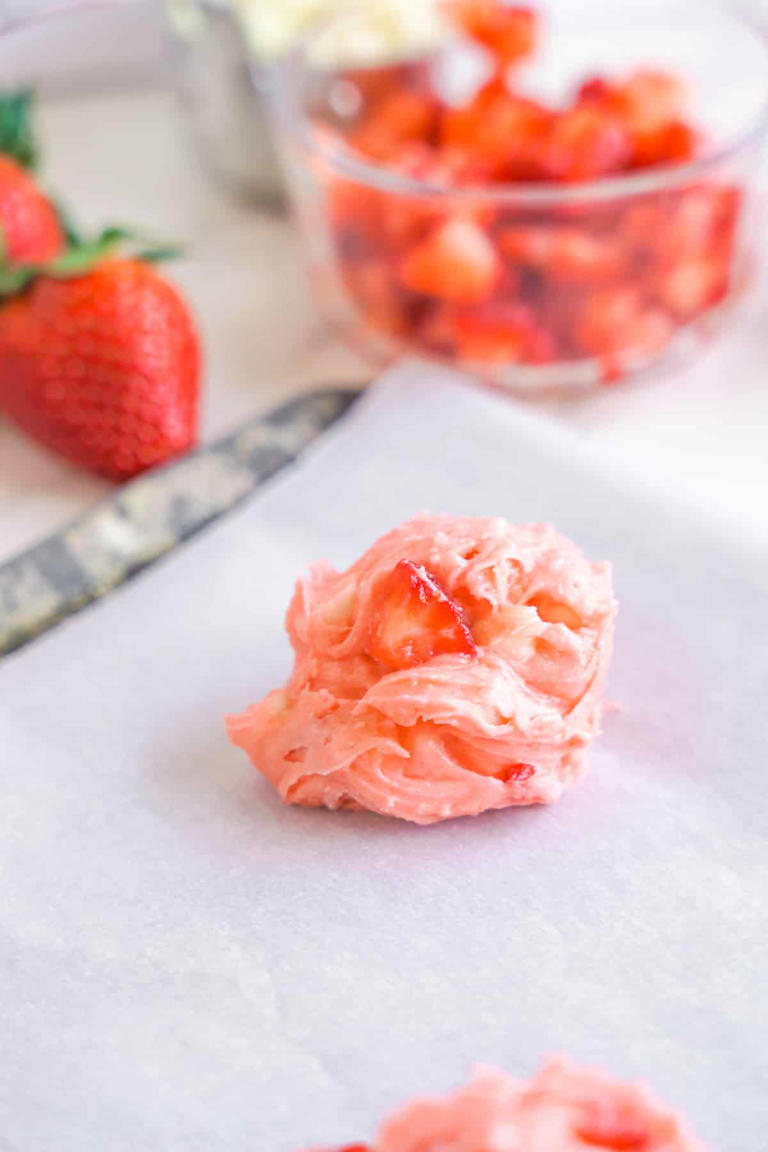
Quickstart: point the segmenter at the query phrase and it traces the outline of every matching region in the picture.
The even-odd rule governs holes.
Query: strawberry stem
[[[68,279],[83,275],[128,245],[124,255],[128,258],[144,262],[155,263],[180,256],[182,251],[181,247],[170,245],[154,245],[142,248],[136,245],[148,243],[148,238],[130,229],[113,226],[105,229],[89,242],[79,239],[69,243],[66,249],[52,261],[43,264],[9,265],[5,257],[5,247],[0,227],[0,300],[17,295],[24,291],[38,278]],[[72,230],[69,236],[77,236]]]
[[[13,157],[22,167],[32,170],[36,169],[39,158],[37,146],[32,125],[32,117],[35,98],[32,90],[26,89],[0,95],[0,153]]]

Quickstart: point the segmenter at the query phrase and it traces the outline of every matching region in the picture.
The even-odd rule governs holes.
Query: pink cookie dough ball
[[[289,804],[368,810],[424,824],[495,808],[553,802],[582,774],[585,750],[601,727],[603,679],[610,656],[615,612],[609,564],[589,562],[576,545],[547,524],[512,525],[502,519],[420,515],[383,536],[352,566],[341,573],[322,561],[297,583],[285,622],[296,659],[289,683],[227,722],[228,734]]]
[[[551,1060],[529,1081],[515,1079],[498,1070],[480,1070],[471,1083],[445,1098],[416,1099],[386,1121],[375,1143],[313,1150],[317,1152],[707,1152],[679,1117],[663,1105],[642,1086],[621,1083],[598,1070],[579,1068],[569,1061],[559,1058]]]

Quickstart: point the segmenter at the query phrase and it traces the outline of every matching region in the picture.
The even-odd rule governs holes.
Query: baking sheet
[[[306,1144],[366,1138],[386,1111],[413,1093],[447,1090],[479,1060],[525,1074],[552,1050],[651,1081],[663,1097],[685,1111],[716,1152],[762,1152],[768,1130],[768,806],[766,802],[768,563],[707,527],[682,505],[596,459],[571,436],[529,411],[415,365],[391,373],[308,458],[245,508],[103,603],[0,664],[0,808],[2,819],[0,1146],[20,1152],[133,1152],[137,1149],[292,1152]],[[597,559],[613,559],[621,609],[609,692],[622,708],[608,717],[586,781],[554,807],[500,812],[423,829],[369,815],[285,809],[224,736],[221,717],[253,701],[285,676],[290,657],[281,622],[296,574],[319,555],[344,566],[390,525],[422,509],[554,521]]]

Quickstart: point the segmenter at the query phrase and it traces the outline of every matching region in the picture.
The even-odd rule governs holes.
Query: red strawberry
[[[478,303],[490,297],[500,273],[500,266],[494,246],[484,231],[470,220],[454,219],[441,225],[424,240],[407,251],[400,268],[400,277],[404,286],[414,291],[458,303]]]
[[[668,123],[682,119],[685,114],[687,99],[686,87],[679,78],[669,73],[642,68],[630,75],[618,88],[620,105],[632,130],[640,133],[653,131]]]
[[[587,353],[600,358],[604,381],[608,383],[618,380],[634,365],[644,362],[664,348],[674,334],[674,324],[660,308],[645,303],[640,293],[631,287],[594,292],[584,301],[580,317],[574,327],[573,335],[578,347]]]
[[[493,180],[527,180],[539,176],[540,141],[552,122],[552,115],[543,105],[508,90],[504,82],[494,78],[477,92],[469,103],[458,108],[450,107],[444,110],[440,127],[440,140],[442,147],[462,151],[483,172]]]
[[[436,656],[449,653],[476,655],[477,648],[458,606],[443,590],[434,575],[423,566],[408,560],[401,560],[380,585],[370,628],[367,647],[368,654],[390,669],[411,668]]]
[[[18,426],[52,450],[83,467],[114,479],[125,479],[188,449],[195,439],[200,367],[199,345],[192,318],[178,291],[148,263],[117,258],[106,260],[84,274],[70,279],[39,278],[28,291],[0,308],[0,410]]]
[[[554,229],[545,225],[533,225],[506,229],[498,236],[501,252],[514,260],[547,274],[554,283],[592,283],[613,278],[622,268],[622,253],[617,243],[609,238],[599,237],[577,228]]]
[[[619,116],[596,106],[586,103],[562,112],[554,121],[550,131],[542,142],[540,160],[543,176],[547,179],[570,181],[586,181],[621,170],[629,161],[632,151],[631,137],[627,126]]]
[[[539,324],[533,311],[524,304],[498,302],[479,309],[458,310],[454,316],[453,329],[460,356],[469,362],[505,364],[518,363],[541,363],[556,359],[556,349],[553,337]]]
[[[500,66],[506,66],[530,54],[535,44],[538,24],[537,14],[530,8],[521,6],[511,6],[496,0],[451,0],[448,7],[468,35],[491,52]]]
[[[350,137],[350,144],[373,159],[388,160],[398,145],[411,141],[420,141],[428,138],[436,122],[437,108],[435,100],[428,95],[414,91],[403,90],[390,93],[376,106],[361,128]]]
[[[635,167],[644,168],[663,163],[682,163],[690,160],[695,156],[699,140],[699,135],[694,128],[682,121],[669,121],[660,127],[643,133],[637,133],[634,138],[634,153],[632,162]]]
[[[0,154],[0,230],[4,247],[4,261],[11,265],[41,263],[54,259],[60,252],[65,242],[57,215],[52,205],[39,189],[31,176],[11,157]]]
[[[671,267],[660,279],[657,286],[660,300],[672,314],[683,319],[692,317],[721,298],[727,290],[727,267],[719,260],[703,255],[698,257],[694,255],[676,262]]]

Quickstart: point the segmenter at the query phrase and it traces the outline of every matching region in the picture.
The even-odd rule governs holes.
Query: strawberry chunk
[[[556,347],[550,334],[539,325],[532,310],[523,303],[495,303],[479,311],[465,310],[457,312],[453,324],[455,337],[461,357],[469,362],[502,364],[509,363],[544,363],[556,359]]]
[[[451,654],[476,655],[477,647],[458,606],[445,592],[433,574],[422,565],[404,559],[400,561],[384,580],[379,588],[375,610],[371,622],[367,645],[367,653],[386,667],[393,670],[415,667],[438,655]]]
[[[682,319],[690,318],[715,303],[724,295],[727,288],[727,270],[721,263],[706,256],[694,257],[677,261],[662,278],[658,287],[659,297],[667,309],[676,316]]]
[[[662,350],[674,334],[675,328],[668,316],[659,308],[646,304],[638,291],[630,288],[592,292],[585,302],[573,331],[576,346],[586,353],[600,358],[605,384],[619,379],[634,366],[644,362]]]
[[[533,180],[539,173],[540,140],[552,121],[552,114],[542,105],[531,99],[509,92],[504,84],[495,79],[478,91],[470,102],[462,107],[446,109],[441,120],[440,137],[443,147],[463,151],[488,177],[499,180]]]
[[[364,314],[369,324],[378,331],[400,338],[407,334],[406,320],[390,268],[384,261],[373,258],[369,260],[347,262],[341,265],[341,270],[343,281],[352,298]]]
[[[637,70],[617,88],[618,99],[622,110],[632,130],[640,133],[653,131],[672,121],[678,121],[684,117],[687,100],[686,88],[680,79],[666,72],[648,69]]]
[[[623,119],[631,131],[641,133],[652,132],[671,122],[683,119],[687,97],[685,86],[677,77],[665,72],[641,68],[620,82],[613,82],[600,77],[593,77],[583,82],[578,91],[576,99],[577,103],[589,105],[614,113]]]
[[[664,163],[683,163],[693,159],[696,153],[699,139],[698,133],[684,121],[674,120],[648,131],[635,134],[632,165],[638,168],[645,168]]]
[[[524,6],[511,6],[496,0],[453,0],[448,9],[468,36],[490,51],[499,65],[505,67],[520,60],[530,54],[535,46],[538,30],[538,16],[532,9]]]
[[[575,182],[593,179],[618,171],[625,167],[632,154],[632,142],[629,130],[622,118],[609,110],[585,104],[565,111],[556,118],[546,139],[542,142],[540,159],[543,178]]]
[[[543,225],[532,225],[528,227],[515,227],[506,229],[498,236],[501,252],[516,262],[545,273],[554,281],[562,283],[593,283],[612,278],[622,269],[623,257],[619,245],[609,238],[595,236],[578,228],[554,228]]]
[[[410,290],[457,303],[480,303],[491,295],[501,271],[496,250],[485,232],[471,220],[456,218],[441,225],[421,242],[408,249],[400,266],[400,278],[403,285]]]
[[[373,110],[364,123],[350,138],[351,145],[372,159],[387,161],[400,143],[428,140],[436,124],[437,118],[437,104],[433,97],[423,93],[406,89],[388,94]]]

